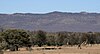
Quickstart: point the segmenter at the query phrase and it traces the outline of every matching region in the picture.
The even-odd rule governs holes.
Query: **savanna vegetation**
[[[30,31],[19,29],[4,29],[0,28],[0,50],[5,50],[9,49],[11,51],[18,51],[18,48],[24,47],[31,48],[31,46],[39,45],[38,46],[40,47],[44,45],[51,46],[60,46],[64,45],[71,46],[78,45],[80,47],[81,44],[91,44],[91,46],[94,44],[100,44],[100,32],[68,32],[64,31],[60,32],[48,32],[40,30],[36,31]]]

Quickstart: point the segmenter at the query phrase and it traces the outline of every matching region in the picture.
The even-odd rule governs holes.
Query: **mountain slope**
[[[84,12],[78,13],[74,13],[60,12],[54,11],[56,12],[52,12],[44,14],[39,14],[25,13],[21,13],[7,14],[0,14],[0,25],[5,27],[12,28],[26,29],[31,30],[38,30],[42,29],[40,30],[51,31],[67,31],[82,32],[94,31],[98,32],[99,31],[100,33],[100,14],[98,13],[88,13]]]

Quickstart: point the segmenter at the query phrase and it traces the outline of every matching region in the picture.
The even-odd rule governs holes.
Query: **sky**
[[[0,13],[46,13],[55,11],[68,12],[80,12],[84,11],[89,12],[96,12],[100,13],[100,0],[0,0]]]

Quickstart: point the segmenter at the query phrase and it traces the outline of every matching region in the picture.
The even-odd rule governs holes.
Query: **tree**
[[[55,42],[55,36],[49,35],[51,36],[47,36],[46,41],[47,39],[47,45],[49,46],[53,46],[51,45],[55,46],[56,45]]]
[[[3,42],[4,41],[9,45],[8,48],[9,49],[12,51],[18,51],[18,47],[25,46],[28,44],[29,44],[29,37],[28,33],[24,30],[21,30],[17,29],[19,30],[15,29],[9,29],[1,33],[1,37],[3,38]]]
[[[56,33],[58,34],[56,37],[56,42],[57,46],[62,46],[64,44],[64,40],[66,37],[66,32],[60,32]]]
[[[35,36],[36,40],[36,43],[40,48],[41,46],[46,44],[46,32],[45,32],[41,30],[37,31]]]

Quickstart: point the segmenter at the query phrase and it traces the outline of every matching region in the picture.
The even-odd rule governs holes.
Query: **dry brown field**
[[[25,48],[20,48],[20,51],[10,52],[12,51],[5,51],[4,54],[100,54],[100,45],[92,45],[94,46],[89,46],[85,47],[87,46],[82,46],[82,49],[78,49],[77,46],[69,47],[71,46],[61,46],[61,49],[49,50],[43,50],[41,49],[45,47],[33,47],[33,50],[31,51],[26,51]],[[51,47],[45,46],[46,49],[46,47],[49,48],[54,48],[54,46]],[[57,48],[56,46],[55,48]]]

